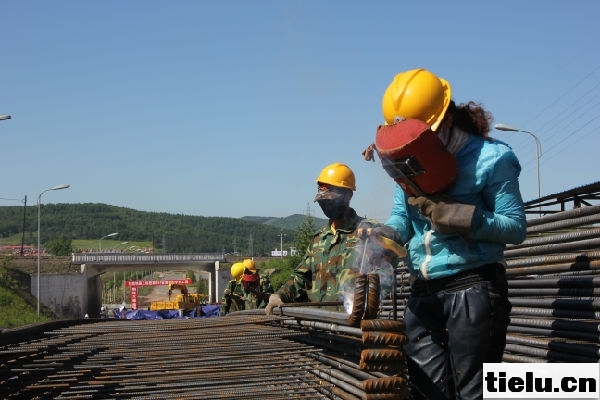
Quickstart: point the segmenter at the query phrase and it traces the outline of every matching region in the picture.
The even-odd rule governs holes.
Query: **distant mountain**
[[[119,241],[152,241],[156,249],[163,249],[169,253],[204,252],[218,252],[260,255],[268,255],[272,250],[281,247],[280,233],[284,232],[283,246],[287,248],[294,246],[295,231],[302,223],[306,216],[298,214],[283,218],[263,217],[249,217],[237,218],[193,216],[141,211],[99,203],[87,203],[83,204],[41,204],[41,216],[42,220],[41,239],[42,245],[62,235],[70,239],[97,240],[112,232],[118,232]],[[0,238],[20,238],[23,233],[25,243],[35,243],[37,236],[37,208],[31,205],[24,211],[23,207],[15,206],[0,206]],[[319,227],[327,221],[313,218],[315,227]]]

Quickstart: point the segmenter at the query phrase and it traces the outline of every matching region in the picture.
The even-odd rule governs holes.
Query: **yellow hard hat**
[[[432,132],[437,130],[451,101],[451,86],[447,81],[424,69],[420,68],[410,70],[397,74],[383,95],[382,104],[383,117],[388,125],[404,119],[418,119],[430,125]]]
[[[241,282],[241,280],[243,276],[244,266],[242,262],[237,262],[232,265],[231,270],[231,274],[232,278],[238,282]]]
[[[355,180],[355,176],[352,170],[347,165],[337,162],[325,167],[321,172],[316,180],[316,182],[352,190],[356,190]]]
[[[256,266],[253,260],[249,259],[244,259],[242,263],[243,263],[244,268],[250,271],[250,272],[255,273],[257,270]]]

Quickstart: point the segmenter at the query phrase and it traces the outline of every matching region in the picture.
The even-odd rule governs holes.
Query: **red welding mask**
[[[244,273],[243,277],[242,278],[242,284],[246,291],[253,293],[257,293],[259,292],[260,282],[260,277],[258,273]]]
[[[376,133],[375,147],[384,169],[401,187],[406,193],[412,196],[427,195],[443,191],[449,188],[456,180],[458,173],[457,163],[455,157],[445,149],[443,143],[427,124],[417,119],[406,119],[391,125],[380,125]]]

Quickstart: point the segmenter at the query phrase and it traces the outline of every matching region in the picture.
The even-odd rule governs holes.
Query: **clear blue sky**
[[[71,184],[69,189],[44,193],[42,203],[103,203],[147,211],[226,217],[261,216],[283,217],[310,209],[313,216],[324,217],[312,200],[316,191],[315,179],[323,166],[336,161],[345,162],[356,172],[358,189],[351,203],[360,215],[385,220],[392,206],[393,183],[378,163],[365,163],[360,153],[374,138],[376,126],[382,122],[381,95],[397,72],[423,66],[451,82],[455,102],[477,101],[494,114],[495,121],[533,132],[542,141],[541,174],[542,196],[598,181],[600,137],[600,3],[596,0],[562,1],[316,1],[78,1],[28,1],[4,0],[1,4],[0,114],[12,114],[12,120],[0,121],[0,140],[2,151],[1,199],[22,199],[26,194],[32,206],[42,191],[59,184]],[[521,189],[525,201],[537,198],[536,145],[528,134],[492,131],[492,135],[511,144],[522,164]],[[18,201],[0,200],[0,205],[18,205]]]

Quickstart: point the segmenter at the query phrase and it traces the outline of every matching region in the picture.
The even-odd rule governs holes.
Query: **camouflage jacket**
[[[355,249],[360,240],[356,235],[357,227],[367,228],[381,225],[378,221],[364,219],[358,216],[351,207],[345,215],[343,226],[333,230],[330,224],[322,227],[314,236],[303,259],[295,269],[290,279],[282,285],[278,292],[283,302],[303,302],[310,301],[315,302],[338,301],[343,300],[343,291],[354,292],[354,279],[356,274],[357,256]]]
[[[234,280],[230,280],[228,284],[226,289],[223,294],[221,305],[221,315],[225,315],[231,312],[236,311],[245,310],[245,292],[243,288],[242,283]]]

